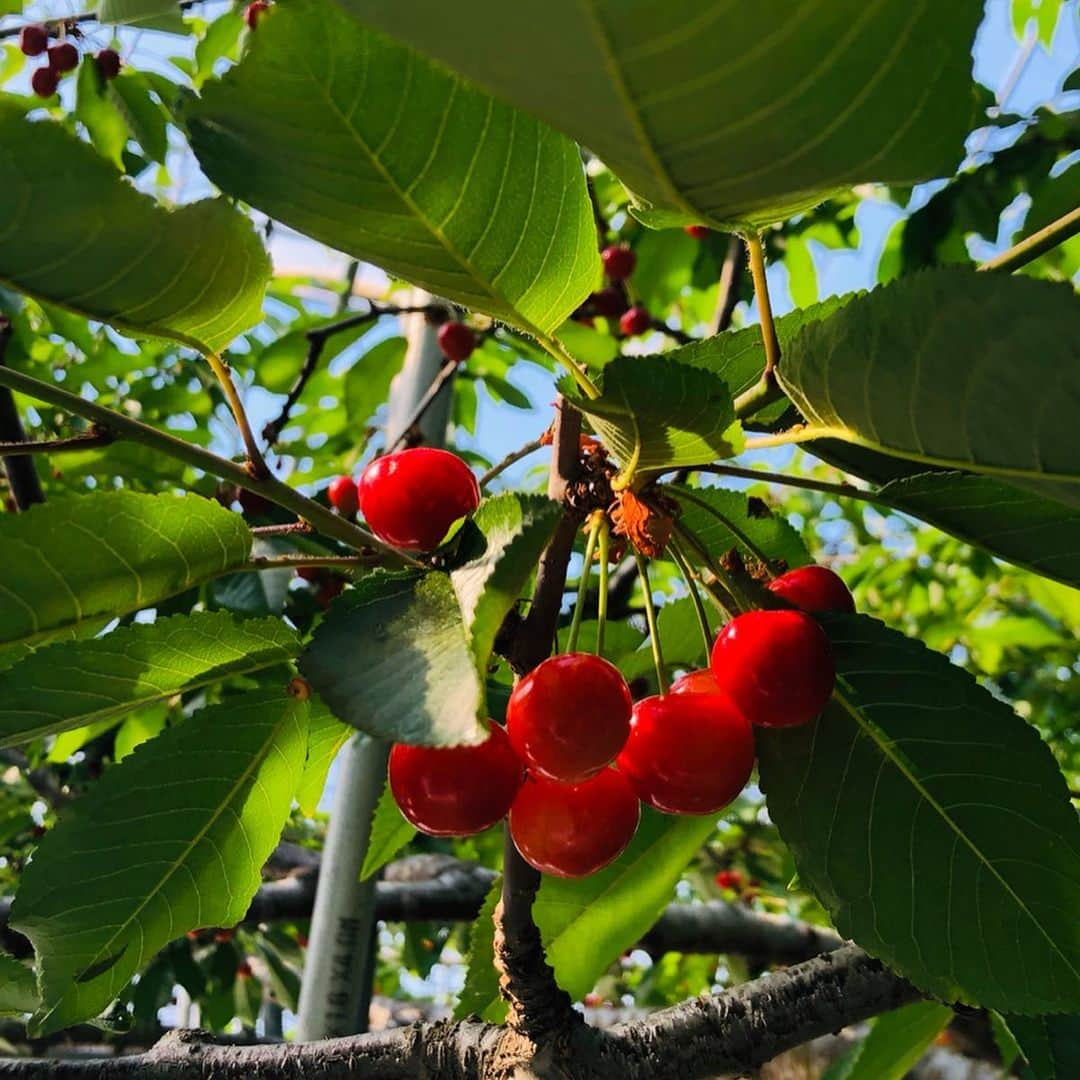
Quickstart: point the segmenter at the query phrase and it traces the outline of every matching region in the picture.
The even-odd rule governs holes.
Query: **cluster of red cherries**
[[[79,52],[73,41],[63,40],[49,46],[49,31],[44,25],[32,24],[23,27],[20,32],[19,44],[22,52],[29,57],[46,56],[46,66],[36,69],[31,78],[31,85],[35,94],[46,99],[56,93],[61,76],[75,69],[79,62]],[[105,82],[114,79],[119,73],[122,64],[119,54],[110,47],[98,51],[94,58],[98,69]]]

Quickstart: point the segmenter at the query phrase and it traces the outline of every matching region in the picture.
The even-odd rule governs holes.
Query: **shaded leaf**
[[[405,358],[406,340],[400,337],[393,337],[380,342],[365,353],[346,373],[344,397],[346,410],[350,424],[362,424],[373,416],[380,405],[387,401],[391,382],[400,370]]]
[[[6,953],[0,952],[0,1015],[16,1015],[34,1012],[38,1005],[36,978],[32,969]]]
[[[1008,1028],[1017,1041],[1026,1063],[1019,1072],[1021,1080],[1068,1080],[1080,1074],[1080,1016],[1074,1015],[1018,1016],[1010,1015],[1005,1017]]]
[[[395,857],[401,849],[413,839],[417,831],[404,817],[399,809],[387,781],[373,815],[368,847],[360,876],[362,880],[371,876]]]
[[[310,816],[315,814],[324,791],[329,771],[338,753],[350,738],[357,734],[355,729],[339,721],[322,702],[312,698],[309,731],[308,751],[303,774],[296,794],[296,798],[302,812]]]
[[[1025,1012],[1075,1009],[1080,1001],[1080,923],[1074,918],[1080,878],[1080,824],[1055,759],[1036,731],[944,657],[864,616],[822,616],[832,642],[839,677],[833,701],[818,721],[786,731],[758,729],[759,769],[771,816],[794,855],[800,876],[830,913],[838,930],[937,998]]]
[[[497,876],[492,883],[480,911],[470,927],[466,977],[454,1014],[458,1020],[474,1015],[489,1023],[501,1023],[505,1020],[507,1008],[499,992],[499,976],[493,962],[494,948],[494,910],[501,897],[502,883],[501,876]]]
[[[828,1070],[824,1080],[903,1080],[922,1057],[952,1017],[952,1008],[932,1001],[916,1003],[883,1015],[874,1021],[869,1034],[854,1047],[853,1052]]]
[[[128,139],[128,125],[109,95],[107,85],[99,70],[95,59],[89,55],[84,55],[77,73],[75,115],[85,126],[93,145],[102,156],[123,172],[122,154]]]
[[[179,34],[185,32],[185,25],[175,0],[99,0],[97,11],[99,21],[103,24],[126,24],[140,28],[170,32]]]

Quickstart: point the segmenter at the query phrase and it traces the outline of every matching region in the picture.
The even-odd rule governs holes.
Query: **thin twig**
[[[231,368],[217,354],[207,353],[206,358],[215,375],[228,403],[242,438],[252,475],[258,478],[268,477],[270,473],[254,435],[232,376]]]
[[[673,538],[669,543],[668,547],[686,583],[703,639],[705,657],[709,657],[712,646],[712,637],[707,615],[704,605],[697,587],[697,583],[693,570],[678,544]]]
[[[541,448],[544,444],[544,438],[540,437],[531,441],[508,455],[482,475],[479,481],[479,486],[483,488],[507,469],[518,462]]]
[[[568,636],[566,652],[576,652],[581,624],[586,604],[587,595],[596,545],[603,520],[603,512],[594,512],[593,518],[590,524],[584,554],[583,564],[579,579],[578,589]]]
[[[0,442],[0,456],[19,456],[35,454],[46,454],[84,450],[108,445],[115,440],[115,436],[106,431],[96,431],[89,433],[63,438],[30,442]]]
[[[388,449],[392,451],[397,449],[406,444],[428,410],[438,397],[440,392],[447,383],[451,381],[456,373],[458,366],[456,362],[447,360],[436,375],[404,425],[401,431],[393,441],[388,444]]]
[[[50,36],[57,37],[68,32],[77,26],[87,23],[99,21],[99,14],[95,11],[88,12],[52,19],[43,20],[40,25],[43,25]],[[22,24],[12,26],[0,29],[0,39],[19,36],[22,29]],[[178,0],[177,7],[178,11],[188,11],[207,0]]]
[[[292,523],[250,527],[251,534],[259,537],[278,536],[296,534],[309,534],[314,531],[307,521],[297,521]]]
[[[34,505],[44,503],[44,495],[34,461],[31,457],[13,455],[2,459],[11,495],[17,509],[23,511]],[[6,387],[0,393],[0,436],[9,444],[25,443],[26,435],[10,388]],[[8,319],[0,315],[0,372],[5,371],[4,364],[5,353],[12,334],[12,328]]]
[[[276,556],[253,556],[245,568],[254,570],[297,569],[305,567],[341,569],[346,570],[366,568],[379,561],[379,556],[374,552],[366,556],[323,556],[304,553]]]
[[[1080,232],[1080,206],[1040,230],[1019,242],[1001,254],[985,262],[977,268],[981,271],[997,271],[1012,272],[1022,267]]]
[[[654,602],[645,558],[635,550],[634,555],[642,585],[647,626],[649,631],[650,646],[653,656],[659,694],[664,695],[667,691],[667,679]]]
[[[718,299],[711,330],[712,334],[721,333],[730,327],[734,310],[738,302],[739,286],[746,267],[746,248],[739,236],[733,234],[730,238],[727,252],[721,270]]]
[[[658,318],[653,318],[651,322],[652,329],[668,336],[672,338],[681,345],[687,345],[699,340],[693,336],[679,329],[672,328],[662,320]]]

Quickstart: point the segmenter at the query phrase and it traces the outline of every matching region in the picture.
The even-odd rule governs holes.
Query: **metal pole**
[[[336,764],[336,786],[320,869],[299,1004],[297,1040],[307,1042],[367,1031],[376,943],[374,877],[362,883],[358,878],[367,852],[372,815],[384,785],[389,744],[357,734],[343,749]],[[442,366],[443,358],[433,330],[419,314],[402,317],[408,345],[403,367],[391,387],[387,428],[390,438],[400,432]],[[427,445],[443,445],[451,400],[452,381],[426,411],[420,425]],[[407,304],[425,304],[432,297],[416,289]]]

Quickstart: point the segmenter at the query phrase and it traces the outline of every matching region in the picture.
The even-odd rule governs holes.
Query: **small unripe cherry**
[[[254,0],[245,8],[243,17],[249,29],[254,31],[260,18],[271,6],[268,0]]]
[[[566,783],[578,783],[612,763],[629,735],[632,703],[629,687],[618,669],[603,658],[585,653],[569,653],[547,658],[514,686],[507,708],[507,731],[513,745],[531,773]]]
[[[510,833],[521,856],[538,871],[561,877],[582,877],[602,869],[621,854],[634,836],[640,817],[639,802],[629,779],[615,769],[607,768],[579,784],[565,784],[530,775],[520,789],[510,811]]]
[[[49,67],[56,73],[61,74],[75,69],[79,61],[78,51],[74,44],[69,41],[64,41],[50,47],[47,51]]]
[[[623,314],[627,309],[628,303],[624,293],[618,286],[606,286],[591,295],[589,302],[595,314],[607,318],[615,318]]]
[[[695,239],[701,240],[708,236],[711,230],[707,227],[702,225],[696,225],[692,224],[684,226],[685,233]]]
[[[455,363],[463,362],[472,354],[476,347],[476,336],[470,327],[460,321],[447,321],[438,329],[437,340],[440,348],[446,357]]]
[[[692,692],[644,698],[635,704],[630,735],[615,764],[630,778],[640,799],[661,812],[680,814],[711,814],[730,804],[744,788],[754,767],[755,753],[751,724],[725,695]]]
[[[620,329],[625,336],[637,336],[649,330],[652,324],[651,317],[647,309],[640,305],[635,305],[626,311],[620,318]]]
[[[811,613],[833,611],[855,613],[854,598],[843,580],[831,569],[818,565],[810,565],[790,571],[775,579],[767,586],[770,591],[781,597],[797,608]]]
[[[56,93],[59,82],[59,74],[49,67],[35,69],[31,77],[31,87],[36,95],[46,99]]]
[[[394,744],[389,757],[389,781],[392,794],[404,817],[418,830],[432,836],[463,836],[475,834],[495,824],[507,814],[524,777],[524,769],[503,728],[492,722],[488,738],[478,745],[440,748]]]
[[[747,611],[725,624],[713,646],[710,666],[721,690],[753,724],[768,727],[789,727],[809,722],[823,710],[829,699],[835,683],[835,665],[829,640],[823,629],[809,614],[793,610]]]
[[[98,51],[94,58],[102,78],[107,82],[118,77],[121,67],[121,58],[115,50],[110,48],[105,48]]]
[[[455,521],[473,512],[479,504],[479,487],[473,474],[465,462],[450,452],[433,448],[419,447],[378,457],[366,467],[358,483],[359,506],[368,527],[384,543],[406,550],[431,551],[438,547]]]
[[[670,688],[669,694],[701,693],[716,694],[720,692],[719,686],[710,669],[701,669],[687,672],[673,683]]]
[[[24,55],[31,57],[39,56],[47,49],[49,37],[46,27],[39,24],[32,24],[23,27],[20,33],[19,46]]]
[[[610,245],[602,250],[601,257],[606,275],[612,280],[617,281],[624,280],[632,275],[636,266],[636,256],[633,250],[625,245]]]
[[[327,491],[328,499],[332,507],[345,517],[350,518],[355,516],[359,507],[359,497],[356,483],[350,476],[342,475],[334,479],[329,485]]]

